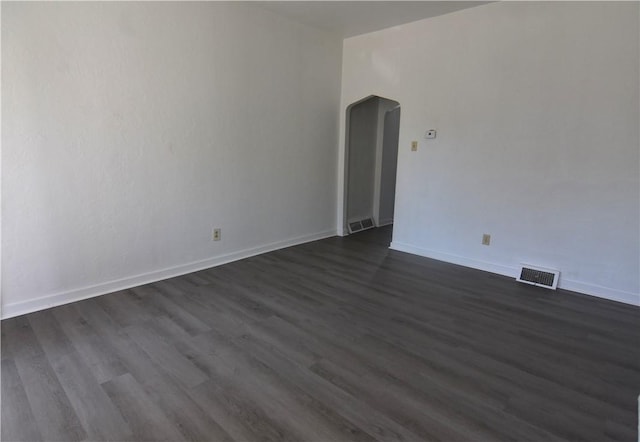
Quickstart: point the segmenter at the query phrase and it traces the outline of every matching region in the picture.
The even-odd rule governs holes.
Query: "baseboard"
[[[388,225],[393,224],[393,218],[385,218],[387,219],[383,219],[379,220],[377,228],[378,227],[380,227]]]
[[[576,281],[563,279],[561,275],[558,287],[567,290],[596,297],[619,302],[636,306],[640,306],[640,294],[636,294],[615,289]]]
[[[430,258],[450,263],[485,271],[515,278],[518,272],[518,268],[482,261],[460,256],[418,247],[404,243],[393,241],[390,245],[390,249]]]
[[[515,278],[520,268],[502,265],[432,250],[418,247],[408,244],[395,241],[390,244],[390,249],[430,258],[459,265]],[[619,302],[636,306],[640,306],[640,295],[636,293],[622,291],[615,289],[582,282],[564,279],[561,274],[558,288],[576,292],[609,300]]]
[[[198,271],[257,255],[330,237],[336,236],[337,232],[332,230],[312,234],[268,244],[182,265],[89,286],[57,293],[26,301],[4,305],[2,309],[2,320],[41,310],[126,289]]]

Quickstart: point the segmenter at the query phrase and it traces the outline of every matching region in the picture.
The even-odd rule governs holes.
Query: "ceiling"
[[[484,1],[261,1],[254,4],[281,15],[302,23],[337,33],[345,38],[423,19],[445,14],[459,10],[484,4],[490,2]]]

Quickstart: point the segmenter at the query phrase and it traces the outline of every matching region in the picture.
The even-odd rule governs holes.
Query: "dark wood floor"
[[[343,238],[332,238],[247,259],[216,268],[8,320],[2,321],[2,440],[216,440],[287,440],[291,441],[402,440],[480,441],[485,440],[637,440],[637,399],[640,392],[640,309],[560,290],[556,292],[518,284],[511,279],[388,250],[390,229],[378,229]]]

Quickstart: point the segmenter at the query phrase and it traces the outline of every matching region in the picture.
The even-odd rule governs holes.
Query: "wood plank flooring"
[[[390,228],[382,228],[342,238],[337,237],[298,246],[176,278],[2,321],[2,378],[1,437],[3,441],[74,440],[317,441],[482,441],[637,440],[640,381],[640,309],[562,290],[555,292],[515,283],[512,279],[389,250]]]

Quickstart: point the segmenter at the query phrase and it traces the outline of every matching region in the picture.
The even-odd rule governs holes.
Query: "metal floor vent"
[[[359,221],[351,222],[349,224],[349,231],[350,233],[354,233],[360,231],[369,229],[374,227],[373,219],[369,218],[365,218],[365,219]]]
[[[560,271],[549,269],[527,265],[521,265],[520,275],[515,279],[519,282],[530,284],[555,290],[558,282]]]

